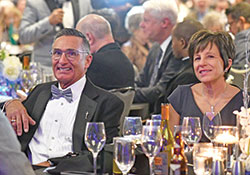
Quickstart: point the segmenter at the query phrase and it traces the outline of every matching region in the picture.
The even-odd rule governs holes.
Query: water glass
[[[114,156],[115,162],[121,171],[122,171],[123,175],[126,175],[130,170],[133,166],[135,161],[135,146],[134,141],[126,139],[127,138],[121,137],[116,137],[113,139],[114,145]]]
[[[193,166],[195,174],[200,175],[210,175],[212,172],[213,153],[213,147],[212,143],[195,143],[193,147]]]
[[[94,173],[97,174],[96,161],[98,153],[102,150],[104,146],[106,141],[106,137],[104,123],[102,122],[87,122],[85,133],[85,143],[89,151],[92,152],[93,156],[93,159]]]

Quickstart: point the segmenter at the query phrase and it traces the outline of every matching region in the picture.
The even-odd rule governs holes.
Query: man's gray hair
[[[165,18],[168,18],[172,24],[173,25],[175,25],[177,22],[178,12],[178,8],[176,2],[173,0],[147,0],[143,5],[143,9],[144,7],[145,11],[149,11],[151,15],[155,17],[157,19],[161,20]]]

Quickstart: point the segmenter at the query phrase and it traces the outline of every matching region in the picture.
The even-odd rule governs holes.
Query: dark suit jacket
[[[121,88],[130,86],[134,87],[134,70],[132,65],[129,59],[122,52],[119,46],[115,43],[111,43],[106,45],[93,54],[93,60],[89,68],[88,69],[87,74],[91,81],[96,85],[107,90]]]
[[[134,101],[136,103],[149,103],[151,107],[150,112],[153,112],[153,107],[156,101],[165,94],[168,85],[171,79],[181,70],[183,66],[183,62],[180,60],[175,58],[172,52],[171,42],[170,42],[164,54],[164,56],[160,67],[158,71],[158,74],[156,79],[156,83],[153,87],[149,87],[150,80],[153,73],[155,63],[156,59],[160,46],[159,44],[154,44],[150,51],[148,57],[147,55],[147,60],[143,69],[139,76],[135,82],[137,86]]]
[[[77,112],[73,130],[73,152],[79,152],[87,149],[84,143],[84,136],[86,124],[88,122],[104,122],[107,139],[106,143],[111,143],[114,136],[118,136],[118,128],[121,114],[123,110],[123,103],[118,97],[95,86],[87,79],[86,84],[81,96]],[[30,130],[28,133],[24,133],[19,139],[22,147],[22,151],[27,151],[28,145],[37,129],[43,114],[46,107],[47,103],[51,97],[51,93],[50,89],[52,84],[57,84],[57,82],[51,82],[47,83],[41,84],[34,89],[28,97],[23,103],[27,110],[29,114],[36,122],[36,126],[30,126]]]
[[[185,64],[184,69],[177,74],[169,83],[169,87],[168,85],[165,95],[165,102],[168,102],[167,99],[169,95],[173,92],[178,85],[182,85],[194,83],[198,83],[200,82],[196,77],[194,72],[193,69],[192,65],[189,59],[187,60],[185,60],[184,63]]]

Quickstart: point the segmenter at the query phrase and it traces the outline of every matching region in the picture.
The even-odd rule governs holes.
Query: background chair
[[[114,94],[122,100],[124,104],[124,108],[120,119],[120,135],[122,135],[123,131],[123,124],[125,116],[128,116],[130,109],[132,103],[134,98],[135,92],[133,87],[124,87],[126,88],[113,89],[108,91]]]
[[[243,89],[243,84],[245,76],[248,71],[248,73],[250,72],[250,68],[246,70],[241,70],[233,68],[231,68],[229,75],[234,76],[231,78],[232,84],[236,85],[242,89]],[[249,93],[250,82],[249,80],[250,78],[249,76],[248,83],[248,91]],[[230,76],[229,77],[230,79]]]

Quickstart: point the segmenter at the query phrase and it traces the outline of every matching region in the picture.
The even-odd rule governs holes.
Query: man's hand
[[[42,162],[38,164],[36,164],[36,166],[49,167],[51,166],[49,162],[47,161],[43,162]]]
[[[22,134],[22,129],[24,129],[24,132],[28,132],[29,130],[29,124],[33,125],[37,124],[36,123],[28,114],[25,108],[21,102],[22,101],[17,100],[13,100],[9,102],[5,107],[6,114],[8,118],[11,123],[12,126],[16,132],[18,136],[21,136]]]
[[[63,10],[60,8],[54,10],[53,11],[49,17],[49,21],[51,25],[55,25],[63,22],[63,18],[64,14]]]

